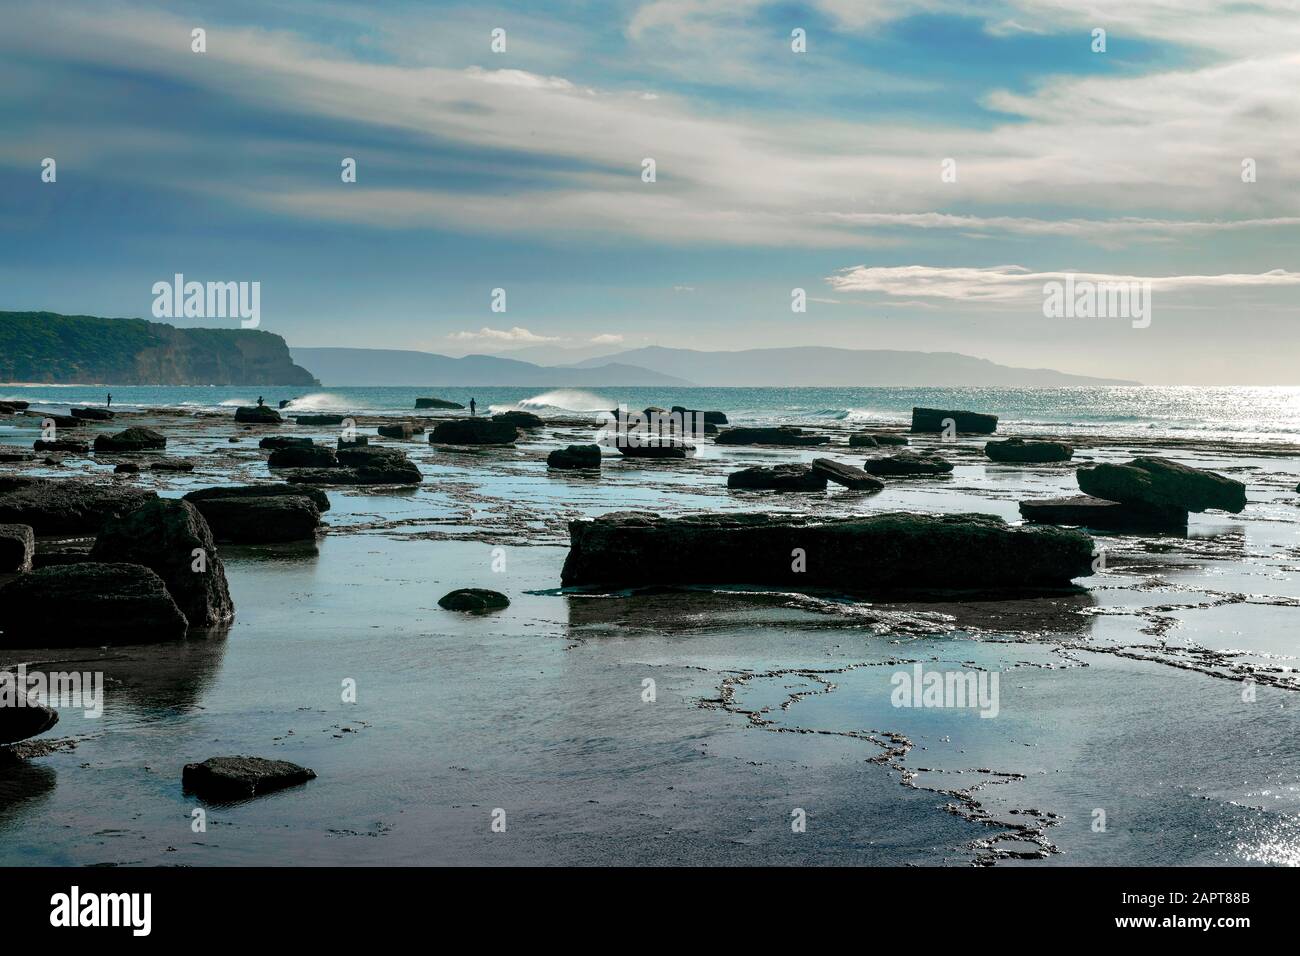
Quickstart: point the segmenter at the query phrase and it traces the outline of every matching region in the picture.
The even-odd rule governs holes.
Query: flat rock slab
[[[868,432],[860,432],[849,435],[849,447],[858,447],[897,446],[905,446],[909,444],[909,439],[905,436],[890,433]]]
[[[538,428],[545,424],[544,420],[534,413],[523,411],[508,411],[492,415],[492,421],[509,424],[521,428]]]
[[[877,476],[898,477],[920,476],[924,477],[941,475],[951,473],[954,466],[945,459],[931,453],[918,453],[907,451],[895,455],[869,459],[864,464],[864,469],[868,474]]]
[[[381,460],[372,465],[359,467],[313,468],[285,469],[279,474],[288,482],[307,485],[409,485],[420,484],[424,478],[417,465],[407,460],[386,462]]]
[[[827,476],[807,465],[797,464],[784,464],[775,466],[753,466],[728,475],[728,488],[742,490],[767,490],[797,492],[811,492],[824,491],[827,486]]]
[[[549,468],[565,470],[572,469],[589,469],[598,470],[602,463],[602,456],[600,446],[593,444],[588,445],[571,445],[563,449],[555,449],[548,455],[547,464]]]
[[[104,644],[141,644],[183,639],[189,623],[159,576],[147,567],[135,564],[88,562],[41,568],[21,576],[0,589],[0,647],[86,647]]]
[[[1188,521],[1188,512],[1180,510],[1162,510],[1110,501],[1085,495],[1069,497],[1021,501],[1018,510],[1026,520],[1050,524],[1073,525],[1101,530],[1185,532]]]
[[[464,405],[456,402],[430,397],[417,397],[415,403],[415,408],[420,409],[437,409],[460,410],[465,408]]]
[[[31,526],[20,524],[0,524],[0,573],[23,573],[31,570],[35,548],[35,536]]]
[[[204,762],[184,765],[182,776],[183,789],[187,792],[218,801],[245,799],[299,785],[316,778],[314,771],[286,761],[244,756],[211,757]]]
[[[812,470],[821,474],[828,480],[853,490],[868,491],[878,491],[885,488],[885,484],[862,469],[828,458],[813,459]]]
[[[778,427],[741,427],[729,428],[719,432],[715,439],[715,443],[727,445],[768,445],[801,447],[827,444],[830,440],[829,436],[807,433],[801,428],[793,426],[780,426]]]
[[[632,443],[615,445],[621,455],[630,458],[663,459],[684,459],[694,454],[695,446],[669,439],[660,441],[656,440],[652,444]]]
[[[98,435],[94,441],[94,449],[96,453],[113,453],[158,450],[165,448],[167,440],[163,434],[155,430],[136,426],[111,435]]]
[[[22,688],[18,688],[16,693],[22,695],[20,701],[15,695],[15,702],[7,704],[0,699],[0,745],[10,744],[36,736],[52,728],[59,720],[58,712],[38,703],[28,697]]]
[[[571,546],[561,574],[564,586],[627,587],[658,585],[750,585],[797,589],[832,588],[862,593],[874,591],[1061,588],[1093,573],[1093,541],[1085,532],[1046,526],[1011,526],[995,516],[976,514],[931,516],[891,512],[856,517],[820,519],[805,515],[757,514],[702,514],[670,519],[643,512],[623,512],[569,523]]]
[[[294,417],[294,421],[300,425],[311,426],[332,426],[341,425],[348,416],[337,414],[311,414],[307,415],[298,415]]]
[[[996,462],[1015,463],[1047,463],[1068,461],[1072,458],[1074,451],[1073,446],[1063,442],[1045,441],[1027,441],[1018,437],[1004,440],[987,443],[984,450],[987,457]]]
[[[1142,457],[1125,464],[1102,464],[1089,468],[1080,468],[1076,473],[1080,489],[1089,495],[1103,499],[1165,510],[1200,512],[1213,508],[1239,514],[1246,506],[1245,487],[1243,483],[1209,471],[1186,466],[1164,458]]]
[[[76,418],[94,421],[108,421],[115,418],[115,414],[107,409],[89,408],[79,408],[75,407],[70,409],[70,414]]]
[[[330,468],[338,466],[339,462],[336,452],[329,447],[313,445],[293,445],[273,450],[267,462],[269,468],[275,469],[290,468]]]
[[[0,462],[8,463],[12,463],[33,461],[36,457],[33,452],[21,447],[6,445],[0,446]]]
[[[321,494],[320,490],[302,486],[290,486],[299,489],[299,496],[281,495],[257,497],[232,497],[199,499],[192,502],[207,522],[217,543],[233,544],[261,544],[313,540],[321,523],[319,510],[308,495],[312,493]]]
[[[471,445],[484,444],[513,444],[518,437],[518,429],[513,423],[480,418],[456,419],[439,423],[430,435],[429,441],[433,444]]]
[[[275,409],[264,405],[260,406],[241,406],[236,409],[235,421],[239,423],[252,424],[280,424],[283,420],[279,412]]]
[[[57,440],[36,440],[33,445],[34,451],[47,452],[56,452],[78,454],[87,454],[90,450],[89,442],[73,439],[59,439]]]
[[[452,591],[439,599],[439,606],[449,610],[474,612],[500,609],[510,606],[508,596],[494,590],[477,588],[466,588]]]
[[[6,491],[0,482],[0,523],[29,524],[39,537],[69,534],[94,534],[109,520],[132,511],[158,496],[153,492],[125,487],[121,484],[95,484],[69,479],[38,479]]]
[[[315,445],[315,441],[311,438],[307,437],[273,436],[266,436],[259,441],[259,448],[275,450],[293,447],[311,447]]]
[[[203,500],[226,498],[271,497],[280,496],[308,497],[321,514],[330,510],[329,495],[318,489],[289,484],[259,484],[216,487],[201,489],[187,493],[183,499],[196,503]]]
[[[912,411],[911,431],[915,433],[936,433],[945,431],[945,420],[952,420],[956,432],[982,434],[990,434],[996,431],[998,420],[996,415],[960,410],[947,410],[919,407],[914,407]]]
[[[377,434],[384,437],[400,439],[408,439],[416,435],[424,434],[426,429],[422,426],[408,423],[382,425],[377,427]]]

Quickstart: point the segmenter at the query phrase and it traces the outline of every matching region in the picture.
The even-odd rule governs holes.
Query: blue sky
[[[535,2],[506,5],[372,2],[30,3],[10,2],[0,43],[0,283],[0,308],[150,317],[153,284],[179,272],[196,281],[260,281],[263,327],[299,344],[507,353],[550,361],[651,344],[717,349],[813,344],[967,352],[999,362],[1163,383],[1294,384],[1300,280],[1300,11],[1293,0],[1249,4],[1118,2],[904,0]],[[1043,283],[1064,274],[1152,281],[1152,323],[1141,329],[1121,318],[1046,319]],[[340,181],[342,158],[357,159],[357,183]],[[791,289],[806,289],[808,312],[791,312]],[[491,312],[491,291],[507,289],[507,312]],[[57,181],[41,182],[43,158],[57,160]],[[206,30],[206,53],[191,50],[192,29]],[[506,30],[506,52],[490,49],[492,29]],[[656,182],[641,181],[643,158],[656,160]],[[793,29],[806,31],[807,52],[790,49]],[[1106,29],[1106,52],[1092,52],[1094,28]],[[1255,160],[1256,182],[1242,182],[1245,158]],[[947,158],[955,160],[956,182],[940,178]]]

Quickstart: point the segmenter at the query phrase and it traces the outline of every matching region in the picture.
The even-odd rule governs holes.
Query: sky
[[[554,362],[649,345],[723,350],[801,345],[956,351],[1008,364],[1164,384],[1300,384],[1300,0],[1218,3],[1201,0],[809,0],[624,0],[485,3],[223,1],[219,3],[5,0],[0,49],[0,309],[152,318],[157,281],[259,282],[261,327],[297,345],[419,349],[447,354],[494,353]],[[1046,285],[1067,278],[1150,290],[1147,317],[1045,315]],[[174,325],[235,326],[235,319],[189,318]],[[356,160],[356,182],[344,182],[343,160]]]

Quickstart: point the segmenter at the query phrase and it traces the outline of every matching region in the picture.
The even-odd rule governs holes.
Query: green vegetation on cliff
[[[317,385],[314,375],[294,363],[283,338],[265,331],[240,329],[185,329],[145,320],[62,315],[46,312],[0,312],[0,381],[61,384],[180,385]]]

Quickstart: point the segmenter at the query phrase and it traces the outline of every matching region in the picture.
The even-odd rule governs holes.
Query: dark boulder
[[[138,426],[134,426],[112,435],[100,435],[95,438],[94,449],[96,453],[113,453],[136,452],[151,450],[159,450],[165,448],[167,441],[166,437],[155,430]]]
[[[624,457],[635,458],[662,459],[684,459],[694,454],[695,446],[672,439],[644,439],[638,442],[632,442],[615,445],[617,449]]]
[[[420,409],[441,409],[458,410],[466,408],[463,404],[455,402],[432,397],[418,397],[415,402],[415,408]]]
[[[265,405],[259,406],[241,406],[236,409],[235,422],[250,424],[280,424],[283,420],[278,410]]]
[[[336,454],[340,465],[350,467],[362,467],[379,465],[385,463],[393,463],[408,462],[407,453],[402,449],[389,446],[372,446],[366,445],[340,449]]]
[[[506,608],[510,603],[507,596],[496,591],[478,588],[465,588],[455,590],[443,596],[438,602],[440,607],[449,610],[474,612]]]
[[[1143,457],[1122,465],[1102,464],[1089,468],[1080,468],[1076,474],[1080,489],[1088,495],[1122,503],[1143,505],[1157,509],[1202,512],[1211,508],[1240,513],[1246,505],[1245,485],[1241,482],[1204,470],[1180,464],[1163,458]]]
[[[405,458],[379,458],[370,463],[359,467],[315,468],[288,469],[281,473],[284,479],[295,484],[340,485],[410,485],[422,483],[423,477],[415,463]]]
[[[480,418],[450,420],[439,423],[430,435],[429,443],[436,444],[469,445],[492,444],[513,444],[518,436],[518,428],[510,422],[501,422]]]
[[[770,467],[764,466],[750,467],[728,475],[727,488],[741,490],[767,490],[801,492],[824,491],[827,486],[827,478],[825,474],[803,464],[783,464]]]
[[[185,459],[170,457],[165,457],[150,461],[150,468],[154,471],[191,472],[195,469],[195,462]]]
[[[73,439],[59,439],[55,440],[36,440],[33,446],[35,451],[42,452],[53,452],[75,454],[88,454],[90,450],[89,444],[85,441]]]
[[[293,447],[311,447],[315,445],[314,440],[308,437],[270,436],[262,438],[259,442],[259,448],[263,449],[278,450]]]
[[[294,416],[294,420],[297,424],[307,426],[334,426],[341,425],[348,416],[337,414],[310,414]]]
[[[97,533],[106,521],[132,511],[157,497],[153,492],[126,487],[122,484],[91,484],[76,480],[58,479],[39,479],[5,492],[0,484],[0,523],[29,524],[38,536],[48,536]]]
[[[182,773],[183,791],[214,801],[228,801],[245,799],[299,785],[316,778],[314,771],[286,761],[244,756],[212,757],[203,762],[184,765]]]
[[[884,483],[873,477],[865,471],[845,463],[826,458],[817,458],[812,463],[812,469],[831,481],[853,490],[866,491],[878,491],[884,489]]]
[[[284,496],[299,497],[307,496],[321,513],[327,512],[330,507],[328,496],[324,491],[290,484],[260,484],[249,485],[214,487],[196,490],[184,495],[184,499],[197,505],[202,501],[227,498],[272,497]]]
[[[950,419],[954,422],[956,432],[963,433],[990,434],[996,431],[998,417],[994,415],[967,411],[934,409],[930,408],[914,407],[912,411],[911,431],[915,433],[930,433],[945,431],[944,421]]]
[[[28,696],[24,688],[18,687],[17,692],[22,698],[9,705],[0,699],[0,745],[7,745],[36,736],[51,729],[59,720],[58,713],[51,708],[43,705]]]
[[[273,469],[290,468],[329,468],[338,466],[339,461],[335,451],[327,447],[314,445],[309,446],[297,445],[273,450],[268,460],[268,467]]]
[[[299,494],[252,497],[224,497],[199,499],[192,502],[207,522],[217,543],[258,544],[287,542],[313,539],[320,524],[320,512],[308,494],[324,494],[317,489],[299,486]]]
[[[564,586],[750,585],[792,588],[834,588],[859,592],[900,590],[1015,589],[1066,587],[1075,578],[1092,575],[1093,542],[1084,532],[1051,527],[1012,527],[993,515],[971,514],[933,516],[888,512],[858,517],[836,518],[772,514],[703,514],[669,519],[650,513],[618,513],[570,523],[571,546],[561,574]]]
[[[423,426],[407,423],[399,423],[378,426],[377,432],[380,436],[399,439],[408,439],[416,435],[424,434],[425,430]]]
[[[597,445],[571,445],[563,449],[555,449],[548,455],[547,464],[549,468],[565,470],[574,469],[600,469],[602,462],[601,448]]]
[[[791,426],[780,426],[778,427],[743,427],[731,428],[720,432],[715,440],[718,444],[800,446],[811,446],[829,443],[829,436],[806,433],[802,428]]]
[[[849,435],[849,447],[903,446],[909,445],[909,439],[905,436],[891,433],[871,432],[860,432]]]
[[[16,463],[33,461],[36,457],[33,452],[21,447],[5,445],[0,447],[0,463]]]
[[[55,425],[56,429],[71,428],[78,428],[86,425],[87,421],[79,418],[49,413],[44,414],[29,412],[28,414],[46,421],[50,421]]]
[[[697,419],[705,424],[720,425],[727,425],[729,422],[726,414],[720,411],[716,411],[689,409],[683,406],[675,405],[671,409],[672,413],[680,414],[684,417],[687,415],[699,415],[703,418]]]
[[[872,475],[901,477],[916,476],[935,476],[952,472],[954,466],[946,460],[932,453],[919,453],[904,451],[892,456],[869,459],[864,464],[865,471]]]
[[[339,450],[367,446],[369,443],[369,436],[363,435],[356,435],[350,439],[342,437],[337,439],[337,447]]]
[[[0,573],[19,573],[31,570],[35,547],[35,537],[32,527],[22,524],[0,524]]]
[[[114,466],[114,473],[119,474],[138,474],[140,471],[140,465],[135,462],[120,462]]]
[[[528,429],[542,427],[545,423],[541,417],[531,412],[513,410],[492,415],[492,421],[508,424],[520,428]]]
[[[1042,523],[1078,526],[1100,530],[1133,531],[1185,531],[1188,521],[1188,513],[1183,510],[1165,510],[1110,501],[1085,495],[1069,497],[1021,501],[1018,510],[1026,520]]]
[[[142,564],[158,574],[193,628],[212,627],[227,623],[235,616],[223,564],[217,555],[212,533],[205,519],[192,503],[177,499],[155,499],[136,510],[106,523],[97,537],[91,552],[92,562]]]
[[[115,414],[107,409],[89,408],[74,408],[70,408],[70,413],[73,417],[93,421],[108,421],[115,418]]]
[[[29,407],[29,402],[22,400],[10,399],[0,403],[16,411],[26,411]]]
[[[0,647],[85,647],[106,644],[143,644],[184,638],[189,623],[157,573],[142,565],[87,562],[40,568],[17,578],[0,589]]]
[[[984,450],[987,457],[996,462],[1011,463],[1048,463],[1068,461],[1073,457],[1074,449],[1069,443],[1050,441],[1029,441],[1019,438],[1011,438],[1001,441],[995,441],[987,443]]]

